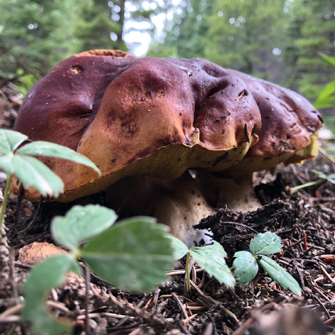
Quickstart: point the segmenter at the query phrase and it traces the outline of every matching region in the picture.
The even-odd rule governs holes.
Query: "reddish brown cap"
[[[213,170],[222,170],[236,163],[245,155],[251,144],[257,141],[257,134],[261,125],[260,113],[254,99],[241,79],[212,63],[201,59],[162,59],[146,58],[138,59],[126,53],[117,51],[90,51],[72,57],[62,62],[54,68],[31,89],[25,99],[14,129],[27,135],[33,140],[43,140],[65,145],[90,158],[102,171],[101,177],[83,166],[58,160],[44,160],[65,181],[65,193],[59,200],[67,201],[99,191],[122,177],[130,175],[143,174],[166,178],[177,178],[188,168],[207,168]]]
[[[317,130],[322,126],[323,122],[321,115],[306,98],[293,91],[274,84],[234,70],[226,70],[231,74],[236,76],[242,79],[246,85],[247,89],[254,97],[260,110],[262,119],[262,127],[258,134],[260,140],[249,151],[243,161],[244,167],[241,167],[242,163],[236,168],[246,169],[249,171],[253,171],[271,168],[283,161],[287,163],[295,163],[316,156],[318,146],[315,141]]]
[[[242,80],[213,63],[200,59],[162,59],[146,58],[138,59],[126,53],[117,51],[100,50],[87,52],[73,56],[57,65],[29,91],[24,101],[14,129],[27,135],[33,140],[43,140],[65,145],[90,158],[101,169],[101,176],[83,166],[54,159],[44,160],[65,182],[65,193],[59,200],[67,201],[99,191],[124,176],[138,174],[145,174],[165,178],[177,178],[188,168],[202,167],[217,170],[221,170],[234,164],[242,158],[256,138],[261,125],[260,115],[257,105]]]

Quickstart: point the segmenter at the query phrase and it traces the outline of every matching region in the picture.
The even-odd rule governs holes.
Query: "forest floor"
[[[170,280],[153,292],[142,294],[132,294],[107,285],[92,275],[88,291],[84,278],[69,276],[62,287],[53,289],[46,300],[54,315],[71,320],[76,335],[85,333],[120,335],[161,334],[241,335],[245,334],[272,335],[305,335],[332,334],[335,324],[335,185],[328,182],[293,192],[291,187],[318,179],[311,169],[330,174],[335,173],[334,146],[333,139],[322,143],[323,148],[317,158],[304,164],[277,168],[275,177],[267,172],[258,173],[256,180],[256,192],[263,205],[259,210],[245,214],[233,212],[226,208],[218,209],[217,214],[202,221],[200,227],[210,227],[216,240],[222,244],[228,255],[226,261],[230,267],[233,262],[233,255],[236,251],[247,250],[251,239],[258,233],[275,232],[282,240],[282,252],[272,257],[298,281],[302,289],[302,296],[298,297],[281,287],[262,270],[255,279],[247,285],[236,285],[233,290],[220,284],[195,265],[191,268],[192,291],[188,293],[185,287],[185,264],[182,260],[171,274]],[[32,267],[28,264],[24,264],[18,260],[20,249],[34,242],[53,242],[49,230],[51,218],[65,208],[54,204],[45,204],[37,211],[37,205],[25,200],[18,202],[18,197],[11,194],[5,222],[7,231],[0,244],[0,280],[0,334],[30,334],[29,327],[21,321],[20,314],[23,298],[19,288]],[[0,187],[5,186],[2,180]]]

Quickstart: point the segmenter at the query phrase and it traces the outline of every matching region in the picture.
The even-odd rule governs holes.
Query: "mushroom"
[[[168,199],[179,198],[184,204],[180,207],[192,211],[194,206],[186,203],[188,196],[193,205],[192,190],[201,197],[196,184],[187,174],[176,181],[189,168],[201,168],[211,171],[223,171],[240,161],[252,145],[257,142],[257,134],[261,126],[260,114],[255,100],[239,77],[206,60],[198,59],[157,59],[148,57],[139,59],[120,51],[94,50],[73,56],[57,65],[29,91],[23,103],[14,129],[27,135],[30,139],[50,141],[67,146],[90,158],[101,170],[101,176],[79,165],[54,159],[42,159],[46,164],[64,180],[65,192],[58,200],[67,202],[100,191],[124,178],[127,189],[137,181],[139,196],[142,183],[154,184],[147,189],[158,187],[157,178],[161,179],[161,189],[173,191],[174,196]],[[181,213],[177,223],[168,210],[165,215],[155,213],[163,222],[169,225],[176,234],[180,232],[179,225],[183,222],[187,227],[198,223],[203,216],[213,211],[202,198],[200,202],[202,209],[195,208],[188,222],[184,221],[185,213]],[[38,199],[40,195],[30,188],[25,194],[32,199]],[[157,208],[164,210],[164,199],[158,204],[156,200]]]
[[[254,210],[260,206],[259,202],[254,193],[252,185],[252,175],[254,171],[259,171],[273,168],[282,162],[286,164],[295,163],[301,163],[305,160],[316,157],[318,152],[317,133],[323,123],[322,117],[309,101],[297,93],[274,84],[234,70],[227,70],[227,72],[240,78],[246,85],[247,89],[254,97],[260,110],[262,121],[262,127],[258,134],[259,140],[255,145],[251,147],[245,157],[234,167],[213,174],[201,171],[197,172],[197,181],[207,200],[215,207],[221,207],[226,204],[233,210],[243,211]]]

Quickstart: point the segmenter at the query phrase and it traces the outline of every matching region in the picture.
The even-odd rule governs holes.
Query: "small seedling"
[[[301,294],[301,289],[297,281],[287,272],[274,261],[265,255],[281,252],[281,240],[276,234],[269,232],[262,234],[258,234],[255,238],[251,240],[250,247],[250,252],[246,251],[239,251],[234,254],[235,259],[232,266],[235,268],[235,277],[239,283],[247,283],[254,279],[259,270],[258,264],[262,266],[267,273],[278,283],[285,288],[300,296]]]
[[[224,259],[227,255],[224,249],[218,242],[214,241],[212,245],[208,245],[203,247],[191,247],[190,249],[181,241],[175,237],[171,236],[175,259],[177,260],[187,255],[186,264],[187,287],[189,292],[191,290],[190,279],[190,271],[189,269],[190,257],[192,257],[200,267],[204,269],[207,273],[215,277],[219,282],[224,284],[229,287],[233,287],[235,284],[235,279],[231,271],[227,265]]]
[[[0,129],[0,168],[7,174],[7,180],[4,192],[4,197],[0,213],[0,237],[1,235],[1,227],[7,204],[11,182],[14,174],[21,182],[25,188],[33,187],[43,196],[53,196],[58,197],[62,191],[63,193],[64,185],[61,179],[44,164],[32,156],[44,156],[64,159],[89,166],[100,174],[100,172],[93,162],[86,157],[79,154],[69,148],[52,143],[41,141],[32,142],[25,144],[28,140],[27,136],[15,131]]]
[[[143,292],[153,290],[161,283],[167,279],[166,272],[174,267],[173,250],[166,226],[157,224],[155,219],[147,217],[137,217],[121,221],[117,225],[112,226],[117,217],[114,211],[97,205],[89,205],[85,207],[79,206],[74,207],[63,217],[54,218],[51,229],[54,240],[70,250],[70,254],[53,256],[41,262],[34,267],[28,277],[23,289],[26,298],[22,317],[31,324],[32,330],[35,335],[58,335],[71,330],[70,322],[60,322],[49,313],[44,303],[45,297],[50,289],[61,284],[64,280],[67,273],[71,271],[81,275],[82,271],[78,263],[79,258],[101,279],[119,288],[137,292]]]
[[[259,269],[258,264],[260,264],[269,275],[281,285],[296,294],[301,296],[301,290],[299,285],[296,280],[274,261],[265,255],[267,255],[279,252],[281,249],[281,240],[276,234],[268,232],[263,234],[258,234],[255,238],[251,240],[250,247],[250,252],[246,251],[239,251],[234,254],[235,259],[233,265],[233,269],[235,269],[235,276],[238,283],[247,283],[254,279]],[[185,244],[175,237],[171,237],[174,249],[174,256],[176,260],[181,258],[187,254],[186,265],[187,287],[191,289],[190,285],[189,268],[190,257],[193,257],[200,267],[213,276],[220,282],[232,288],[235,284],[235,279],[233,274],[226,264],[224,259],[227,255],[224,249],[218,242],[214,241],[212,245],[201,247],[192,247],[189,250]]]
[[[328,182],[335,184],[335,174],[327,175],[322,172],[315,170],[310,170],[314,173],[319,176],[319,179],[315,181],[306,183],[292,188],[290,189],[294,192],[300,189],[316,185],[329,181]]]

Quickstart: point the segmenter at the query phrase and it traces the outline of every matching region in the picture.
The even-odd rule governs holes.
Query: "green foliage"
[[[335,184],[335,174],[327,175],[324,173],[314,169],[310,171],[312,172],[319,176],[319,179],[315,181],[310,182],[291,188],[292,192],[294,192],[300,189],[316,185],[327,181],[333,184]]]
[[[277,253],[281,250],[281,241],[279,237],[277,235],[270,232],[267,232],[263,234],[258,234],[255,238],[251,240],[250,245],[250,250],[252,254],[257,255],[266,255],[270,254]]]
[[[84,51],[94,49],[116,49],[127,50],[126,46],[122,38],[123,26],[123,20],[119,14],[119,20],[112,20],[111,17],[113,10],[113,6],[109,7],[109,2],[104,0],[88,0],[80,5],[78,15],[79,13],[81,19],[77,20],[74,29],[74,33],[80,42],[80,50]],[[124,7],[125,1],[118,1],[120,9],[124,12]],[[114,33],[117,37],[117,40],[112,40],[110,36]]]
[[[36,83],[39,78],[40,80],[40,75],[36,74],[35,75],[28,73],[29,74],[25,74],[25,71],[22,69],[18,69],[17,72],[18,80],[16,83],[17,87],[18,86],[20,93],[24,96],[25,96],[31,87]],[[1,69],[0,72],[1,74]]]
[[[270,276],[278,283],[285,288],[289,289],[293,293],[298,295],[301,296],[301,289],[297,281],[288,273],[274,261],[268,257],[266,256],[262,256],[258,261],[259,263]]]
[[[301,290],[299,285],[295,279],[274,261],[265,255],[277,253],[281,250],[281,240],[276,234],[269,232],[262,234],[258,234],[255,238],[251,240],[250,247],[250,252],[244,251],[235,253],[234,257],[236,258],[232,266],[236,269],[235,272],[236,279],[241,283],[246,283],[252,280],[256,275],[258,271],[258,264],[260,264],[269,275],[282,286],[290,290],[297,295],[301,295]]]
[[[190,256],[196,261],[198,265],[202,268],[209,274],[215,277],[220,283],[224,283],[227,287],[232,287],[235,285],[235,281],[234,277],[231,272],[224,259],[227,255],[225,251],[221,245],[217,242],[213,240],[213,244],[203,247],[194,247],[190,248]]]
[[[23,291],[25,295],[25,302],[22,314],[23,319],[31,322],[31,328],[34,334],[53,335],[63,334],[65,332],[69,333],[71,329],[71,324],[64,321],[60,322],[52,316],[46,308],[44,303],[48,292],[54,287],[61,285],[67,273],[71,271],[80,275],[82,274],[81,269],[72,254],[66,255],[56,255],[49,258],[36,265],[32,271],[23,287]]]
[[[74,54],[91,49],[119,49],[127,51],[128,48],[124,40],[126,35],[133,29],[153,35],[155,28],[152,22],[152,17],[170,8],[172,1],[163,1],[153,0],[149,1],[121,0],[108,1],[104,0],[41,0],[37,1],[29,0],[0,0],[0,79],[11,80],[19,86],[21,93],[25,95],[32,85],[54,66],[64,59]],[[147,27],[136,28],[132,23],[145,22]]]
[[[329,55],[335,55],[335,48],[333,34],[335,27],[335,22],[333,19],[333,14],[335,9],[335,5],[333,1],[313,0],[295,0],[291,5],[292,13],[289,17],[288,38],[289,43],[287,46],[285,54],[285,63],[290,67],[295,68],[295,80],[291,86],[293,89],[297,89],[309,99],[316,99],[323,88],[326,84],[334,80],[334,72],[330,71],[329,64],[318,57],[320,52]],[[319,105],[318,108],[323,108],[324,105]]]
[[[172,269],[174,265],[173,256],[172,258],[173,251],[170,240],[166,235],[167,228],[163,225],[156,224],[155,219],[147,217],[138,217],[125,220],[91,239],[83,248],[79,255],[101,279],[113,285],[124,289],[138,292],[149,291],[153,289],[160,283],[167,279],[165,272]]]
[[[39,141],[26,144],[20,148],[17,149],[23,142],[28,140],[28,137],[15,131],[0,129],[0,167],[8,175],[14,175],[23,182],[24,187],[33,187],[44,196],[53,195],[56,197],[63,191],[63,184],[62,180],[40,161],[32,156],[44,156],[53,157],[70,160],[74,162],[86,165],[99,172],[98,168],[87,158],[66,147],[61,146],[53,143]]]
[[[220,0],[215,2],[212,13],[208,18],[210,27],[208,33],[210,37],[206,40],[205,49],[205,58],[225,67],[230,67],[248,73],[252,73],[267,79],[271,79],[271,73],[267,70],[277,71],[281,66],[281,56],[272,53],[273,49],[282,50],[285,44],[285,34],[277,33],[285,29],[288,14],[283,11],[285,1],[259,1],[255,0],[245,1],[241,1]],[[277,82],[280,80],[278,72],[277,74]]]
[[[99,173],[99,169],[95,165],[95,164],[86,157],[82,155],[77,153],[73,150],[63,146],[53,143],[42,141],[35,141],[24,146],[16,151],[16,155],[20,155],[42,156],[51,157],[69,160],[81,164],[83,164],[93,169]]]
[[[273,253],[278,253],[281,249],[281,240],[276,234],[269,232],[262,234],[258,234],[255,238],[251,240],[250,247],[251,252],[245,251],[239,251],[234,254],[235,259],[233,263],[233,268],[235,268],[235,277],[239,283],[247,283],[254,279],[259,270],[258,263],[267,271],[269,275],[281,285],[296,294],[301,296],[301,290],[296,280],[275,262],[266,256]],[[171,237],[176,259],[180,258],[187,255],[186,264],[187,286],[190,291],[189,265],[190,257],[193,257],[200,267],[213,276],[220,282],[231,287],[235,285],[235,278],[226,264],[224,259],[227,255],[221,245],[215,241],[210,245],[202,247],[193,247],[188,249],[186,245],[178,239]]]
[[[35,335],[58,335],[70,330],[69,324],[55,319],[48,311],[45,305],[45,298],[50,289],[61,284],[70,270],[81,275],[81,269],[76,261],[80,258],[102,279],[118,287],[139,292],[153,290],[158,284],[167,279],[166,272],[174,266],[173,250],[170,239],[166,232],[166,227],[155,223],[154,219],[146,217],[139,217],[125,220],[109,229],[105,230],[113,224],[117,217],[114,211],[97,205],[89,205],[85,207],[76,206],[71,209],[65,217],[56,217],[52,224],[52,230],[55,241],[71,250],[71,254],[53,256],[43,261],[33,268],[27,279],[23,289],[26,295],[26,299],[22,317],[30,322]],[[81,249],[79,245],[87,239],[91,238]]]
[[[326,85],[321,91],[318,96],[315,102],[314,101],[314,106],[319,109],[335,107],[335,80]],[[320,54],[327,62],[333,66],[335,66],[335,57],[328,56],[324,54]]]
[[[204,57],[204,48],[207,37],[207,33],[209,28],[209,24],[206,19],[206,16],[210,14],[212,9],[212,2],[204,0],[189,0],[185,6],[178,7],[179,11],[175,11],[172,22],[166,26],[166,37],[163,44],[158,42],[153,43],[150,48],[148,55],[154,57],[178,57],[187,58]]]
[[[178,260],[185,256],[188,252],[188,248],[180,239],[173,237],[175,236],[170,235],[171,243],[173,250],[174,259],[177,260]]]
[[[0,0],[0,9],[1,13],[0,20],[0,68],[2,71],[1,76],[17,81],[22,81],[29,85],[26,80],[33,82],[58,62],[74,53],[78,50],[78,41],[73,34],[75,21],[79,18],[76,16],[77,4],[77,0],[57,0],[53,1],[43,0],[36,1],[26,0],[16,0],[12,1]],[[29,74],[34,76],[34,78],[26,78]],[[20,73],[16,72],[19,68]]]
[[[158,42],[153,43],[149,51],[149,56],[167,56],[193,58],[198,57],[205,58],[224,67],[229,67],[269,79],[274,79],[278,82],[284,82],[284,76],[290,73],[289,69],[283,69],[281,52],[284,48],[286,43],[286,34],[277,32],[285,30],[287,26],[286,22],[289,14],[282,10],[286,1],[238,1],[220,0],[214,2],[189,0],[182,2],[175,15],[173,21],[166,24],[164,43],[160,46]],[[275,55],[272,50],[276,50]]]
[[[67,213],[65,217],[56,217],[53,222],[51,229],[53,237],[65,247],[73,251],[76,251],[81,243],[109,228],[115,221],[117,217],[115,213],[106,208],[93,205],[87,205],[84,211],[82,206],[75,206]],[[96,220],[98,216],[99,220]],[[93,225],[92,222],[96,222]]]
[[[27,188],[31,186],[35,188],[41,195],[46,196],[48,195],[58,197],[61,192],[63,192],[64,185],[61,179],[45,165],[41,161],[31,156],[42,156],[55,157],[70,160],[77,163],[87,165],[100,173],[99,169],[87,158],[68,148],[55,144],[41,141],[28,143],[19,148],[24,142],[28,141],[28,137],[16,131],[0,129],[0,168],[7,174],[7,181],[4,193],[4,200],[1,207],[0,218],[0,232],[7,204],[9,189],[12,179],[13,174],[22,182],[23,186]]]
[[[219,282],[225,284],[226,286],[233,287],[235,284],[235,280],[230,270],[226,264],[224,259],[227,255],[224,249],[218,242],[214,241],[212,245],[208,245],[203,247],[191,247],[189,250],[186,245],[175,237],[171,236],[173,246],[175,250],[174,256],[178,259],[186,255],[187,255],[186,266],[186,270],[188,281],[187,285],[190,290],[190,281],[188,268],[191,255],[198,264],[198,265],[211,275],[215,277]]]
[[[230,67],[277,83],[298,90],[309,98],[315,99],[325,84],[335,79],[325,61],[318,56],[319,51],[332,56],[335,52],[335,47],[333,41],[333,34],[335,27],[335,22],[332,14],[335,10],[335,4],[330,1],[315,0],[275,1],[268,0],[264,1],[251,0],[245,1],[218,0],[213,2],[207,1],[183,0],[173,12],[173,19],[167,19],[163,33],[151,45],[149,55],[157,57],[181,57],[192,58],[198,57],[205,58],[224,67]]]
[[[235,259],[233,265],[235,268],[235,276],[237,279],[239,283],[247,283],[254,279],[257,274],[259,269],[258,266],[256,258],[249,252],[247,251],[239,251],[234,254]]]

